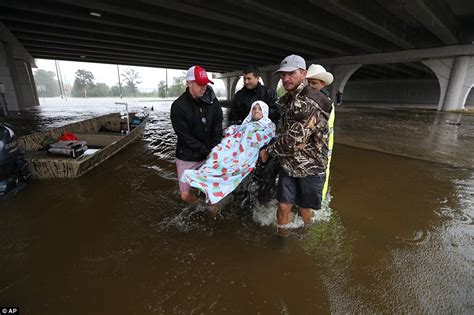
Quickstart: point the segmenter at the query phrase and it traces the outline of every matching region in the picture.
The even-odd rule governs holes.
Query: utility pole
[[[166,67],[165,71],[166,77],[165,92],[165,98],[169,97],[168,96],[168,72]]]
[[[119,88],[120,99],[122,99],[122,89],[120,75],[119,66],[117,63],[117,72],[118,76]]]
[[[63,98],[63,92],[61,84],[59,72],[58,68],[58,64],[57,60],[55,60],[55,64],[56,72],[58,80],[58,84],[61,97],[62,100]]]
[[[62,92],[63,90],[65,100],[67,101],[67,94],[64,87],[64,81],[62,76],[62,72],[61,71],[59,62],[57,62],[57,67],[59,71],[59,79],[60,85],[62,88]]]

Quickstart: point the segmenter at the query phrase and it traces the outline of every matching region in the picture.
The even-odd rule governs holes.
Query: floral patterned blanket
[[[191,186],[199,189],[205,192],[207,201],[212,204],[216,203],[233,191],[252,170],[255,166],[259,156],[259,150],[274,137],[275,127],[271,121],[264,119],[255,122],[251,121],[240,125],[232,125],[226,129],[224,138],[217,146],[213,148],[206,161],[198,170],[185,170],[180,180],[184,182],[188,182]]]

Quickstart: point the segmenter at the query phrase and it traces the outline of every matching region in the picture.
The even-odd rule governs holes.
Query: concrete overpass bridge
[[[474,97],[470,91],[474,83],[474,2],[470,0],[310,0],[301,1],[199,0],[166,1],[158,0],[123,1],[45,0],[30,1],[19,0],[1,0],[0,5],[0,81],[4,84],[5,96],[11,110],[19,110],[39,104],[31,69],[36,58],[184,69],[194,64],[200,64],[210,71],[219,73],[226,83],[228,95],[234,94],[241,67],[254,63],[264,70],[264,82],[276,88],[279,78],[271,73],[284,56],[292,53],[301,54],[309,63],[320,63],[330,69],[336,77],[330,91],[333,95],[338,91],[344,92],[345,99],[373,100],[375,91],[382,98],[390,96],[403,101],[414,97],[437,104],[438,110],[463,109],[466,103],[474,105]]]

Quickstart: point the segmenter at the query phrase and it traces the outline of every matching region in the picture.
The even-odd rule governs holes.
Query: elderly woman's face
[[[252,120],[257,121],[263,118],[263,112],[259,104],[257,103],[252,109]]]

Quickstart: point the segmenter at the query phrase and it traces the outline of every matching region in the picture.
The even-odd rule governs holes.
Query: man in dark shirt
[[[173,128],[177,136],[176,158],[177,172],[181,199],[191,204],[197,202],[197,196],[191,190],[190,185],[180,181],[181,176],[184,171],[188,169],[198,169],[204,162],[207,156],[213,147],[219,143],[222,135],[222,120],[223,116],[221,107],[212,88],[207,83],[214,84],[208,77],[207,73],[204,68],[197,65],[188,69],[186,77],[187,85],[186,91],[177,99],[172,103],[170,116]]]
[[[261,100],[268,104],[269,108],[269,118],[276,124],[281,115],[281,109],[280,105],[276,103],[277,99],[277,96],[275,91],[269,87],[263,85],[259,82],[260,78],[260,72],[257,66],[247,66],[242,71],[243,73],[244,87],[235,94],[232,104],[228,119],[230,124],[240,124],[248,114],[252,103],[258,100]]]

